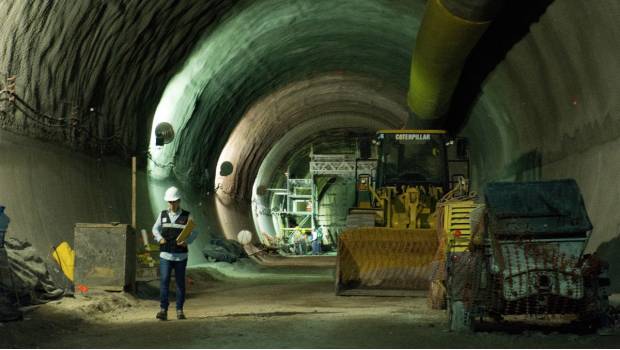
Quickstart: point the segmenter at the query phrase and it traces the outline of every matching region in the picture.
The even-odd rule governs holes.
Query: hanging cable
[[[89,143],[94,147],[98,147],[101,154],[106,147],[115,148],[121,152],[123,156],[128,157],[129,155],[126,145],[122,142],[122,136],[118,133],[103,137],[94,135],[91,128],[85,127],[81,118],[77,117],[85,115],[84,111],[81,111],[77,103],[66,101],[62,103],[73,105],[70,118],[59,118],[40,111],[28,103],[15,92],[16,78],[0,71],[0,75],[6,76],[6,81],[5,86],[0,86],[0,96],[4,95],[8,96],[7,100],[12,105],[20,112],[26,120],[32,121],[38,125],[45,128],[63,128],[68,130],[73,133],[77,132],[81,135],[72,134],[74,138],[85,137],[84,143]],[[101,113],[97,113],[91,108],[90,113],[100,117],[104,117]]]
[[[175,165],[173,161],[171,161],[165,164],[158,163],[157,161],[153,159],[152,154],[148,151],[144,154],[146,154],[147,159],[151,161],[156,167],[163,168],[174,168]]]

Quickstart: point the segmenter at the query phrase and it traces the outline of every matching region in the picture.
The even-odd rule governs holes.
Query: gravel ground
[[[604,337],[557,319],[543,322],[517,321],[499,325],[485,324],[482,331],[469,334],[450,333],[445,329],[446,319],[445,311],[428,309],[426,297],[340,297],[333,294],[332,270],[326,269],[279,269],[266,271],[253,271],[253,278],[243,278],[243,273],[233,268],[215,264],[189,270],[190,282],[185,310],[188,320],[157,321],[154,316],[158,310],[157,281],[140,286],[139,297],[122,293],[89,292],[88,296],[78,296],[32,308],[26,312],[24,321],[0,324],[0,347],[44,348],[587,348],[620,347],[620,331]],[[223,271],[216,279],[212,277],[214,268]]]

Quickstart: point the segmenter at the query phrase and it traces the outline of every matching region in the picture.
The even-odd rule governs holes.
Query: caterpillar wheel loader
[[[373,142],[377,148],[377,174],[356,174],[356,207],[348,209],[347,228],[339,235],[335,287],[337,295],[415,295],[420,290],[428,290],[439,242],[436,231],[436,205],[459,178],[467,177],[469,170],[465,139],[451,140],[445,130],[379,130]]]

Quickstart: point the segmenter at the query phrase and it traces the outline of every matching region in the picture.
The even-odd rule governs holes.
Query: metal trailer
[[[489,183],[485,191],[485,210],[479,223],[473,227],[469,249],[456,254],[449,248],[446,259],[447,279],[446,286],[450,330],[473,330],[475,319],[482,319],[487,315],[499,321],[505,315],[532,315],[536,316],[574,314],[590,326],[597,327],[606,326],[608,307],[607,288],[609,281],[607,274],[608,265],[594,256],[584,253],[592,228],[579,188],[574,180],[510,183]]]

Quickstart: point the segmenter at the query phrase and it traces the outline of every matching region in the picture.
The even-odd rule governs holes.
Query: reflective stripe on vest
[[[167,210],[161,211],[161,217],[162,229],[161,236],[166,240],[165,244],[160,245],[160,251],[164,252],[175,253],[187,253],[188,251],[187,247],[180,246],[176,244],[176,239],[186,225],[188,221],[190,213],[188,211],[182,210],[181,214],[177,218],[174,223],[169,222],[171,221]]]

